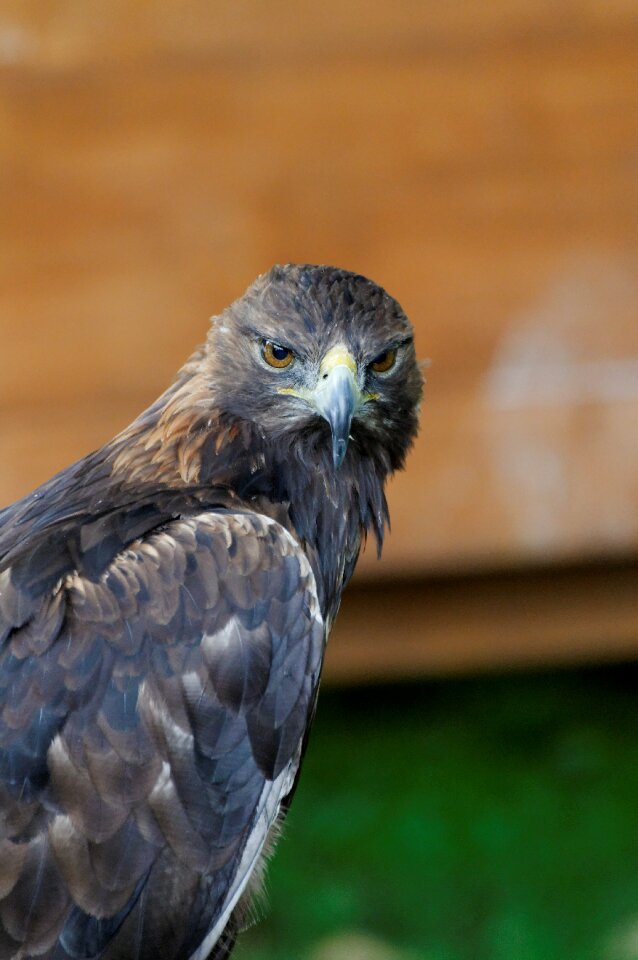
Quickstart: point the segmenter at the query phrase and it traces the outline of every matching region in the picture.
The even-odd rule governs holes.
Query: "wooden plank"
[[[506,54],[483,63],[420,63],[380,68],[375,64],[332,64],[302,78],[284,64],[263,75],[216,68],[147,71],[139,68],[47,82],[25,75],[6,79],[0,130],[3,216],[0,223],[0,313],[4,344],[0,401],[29,401],[35,397],[105,395],[118,383],[136,383],[154,393],[202,335],[205,317],[237,295],[255,274],[277,260],[337,261],[376,277],[400,297],[419,328],[422,352],[436,359],[435,376],[451,385],[480,379],[508,324],[576,266],[636,272],[638,189],[631,156],[638,131],[638,48],[619,44],[595,51],[583,62],[551,48],[532,61]],[[101,357],[98,369],[84,363],[91,352]],[[143,363],[152,341],[154,365]],[[613,342],[616,322],[614,315],[607,324]]]
[[[524,49],[552,43],[630,33],[638,27],[638,11],[633,0],[608,0],[605,4],[584,0],[575,9],[571,4],[539,0],[491,0],[480,5],[467,0],[441,6],[416,0],[396,0],[391,5],[377,0],[353,0],[346,4],[333,0],[318,5],[310,0],[298,0],[293,8],[279,0],[265,4],[259,0],[215,0],[168,0],[146,3],[112,0],[107,4],[91,0],[4,0],[0,52],[6,64],[17,62],[48,69],[76,69],[85,65],[121,63],[135,59],[221,59],[241,64],[279,62],[283,58],[306,65],[319,59],[354,58],[372,55],[466,55],[478,49],[489,54],[504,47]]]
[[[326,681],[335,683],[384,681],[494,670],[634,660],[638,654],[638,565],[604,566],[503,575],[445,579],[389,585],[382,591],[369,587],[351,588],[346,594],[329,644],[325,667]]]

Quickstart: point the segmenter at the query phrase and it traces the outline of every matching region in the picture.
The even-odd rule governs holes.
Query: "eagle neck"
[[[243,502],[263,511],[268,503],[287,512],[291,527],[305,549],[317,574],[325,614],[336,614],[341,592],[352,574],[364,538],[372,530],[380,553],[387,510],[383,486],[390,466],[381,451],[376,458],[352,442],[340,469],[333,467],[327,424],[321,424],[304,435],[286,434],[274,439],[266,435],[255,423],[230,416],[192,399],[205,396],[204,384],[199,389],[197,374],[177,383],[112,444],[109,455],[114,477],[134,486],[153,484],[170,487],[195,487],[231,491]]]
[[[361,456],[355,447],[350,449],[342,466],[335,471],[332,461],[331,446],[323,431],[272,442],[253,424],[236,422],[230,427],[226,426],[222,435],[232,438],[222,445],[217,437],[211,437],[202,449],[201,481],[204,485],[229,487],[245,502],[271,503],[286,509],[292,528],[306,550],[319,577],[327,611],[334,615],[343,589],[353,572],[361,546],[369,530],[373,531],[380,552],[387,515],[387,507],[384,494],[385,461]]]

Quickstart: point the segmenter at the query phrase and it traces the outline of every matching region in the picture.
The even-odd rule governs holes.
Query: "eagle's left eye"
[[[392,368],[396,359],[397,351],[395,348],[391,348],[382,352],[371,362],[370,367],[374,372],[381,373],[386,372]]]
[[[262,355],[264,359],[270,366],[281,369],[289,366],[292,362],[294,358],[293,351],[287,348],[270,341],[264,340],[262,346]]]

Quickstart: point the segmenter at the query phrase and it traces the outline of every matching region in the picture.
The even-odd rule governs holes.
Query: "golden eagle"
[[[173,385],[122,434],[0,513],[0,958],[63,960],[222,960],[232,950],[244,903],[258,881],[263,860],[292,796],[315,707],[326,638],[368,530],[381,546],[387,513],[383,483],[403,462],[415,435],[422,385],[408,320],[396,301],[363,276],[330,267],[287,264],[264,274],[212,323],[206,342],[181,369]]]

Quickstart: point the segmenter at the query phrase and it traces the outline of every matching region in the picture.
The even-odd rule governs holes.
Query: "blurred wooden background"
[[[634,574],[609,577],[604,561],[631,563],[638,546],[638,8],[637,0],[496,0],[443,4],[413,0],[313,4],[238,0],[132,3],[128,0],[4,0],[0,22],[0,503],[11,501],[115,433],[160,392],[205,331],[208,319],[273,262],[327,262],[368,274],[398,298],[416,325],[419,354],[431,358],[421,436],[407,471],[391,487],[393,530],[382,565],[367,555],[332,664],[335,675],[452,668],[476,663],[544,660],[550,650],[612,656],[638,649],[638,614]],[[377,639],[378,667],[366,666],[366,612],[376,599],[365,579],[411,578],[392,601],[411,611],[395,649]],[[511,570],[529,572],[527,599],[518,610],[524,654],[514,653],[516,627],[503,613]],[[596,588],[586,578],[538,580],[534,570],[586,569],[594,564]],[[441,605],[439,654],[432,633],[432,609]],[[508,625],[502,644],[492,644],[489,624]],[[485,577],[500,576],[500,594],[487,587]],[[495,604],[468,616],[489,595]],[[446,585],[430,594],[433,576]]]

